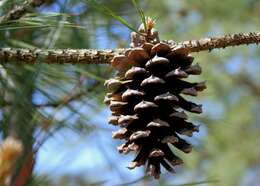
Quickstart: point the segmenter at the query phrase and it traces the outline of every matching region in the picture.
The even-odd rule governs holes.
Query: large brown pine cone
[[[198,132],[198,127],[187,121],[187,116],[185,111],[196,113],[202,113],[202,107],[185,99],[182,95],[197,96],[197,92],[204,90],[206,87],[205,82],[196,83],[192,83],[182,80],[190,75],[199,75],[202,71],[198,64],[192,65],[193,57],[184,49],[176,47],[172,48],[165,43],[154,44],[146,43],[140,47],[132,48],[123,55],[118,55],[113,58],[111,63],[119,72],[118,76],[105,82],[108,92],[105,98],[105,103],[109,105],[113,115],[109,119],[110,124],[117,125],[122,128],[118,131],[113,133],[113,138],[118,139],[124,139],[126,142],[118,147],[118,152],[126,154],[131,151],[137,152],[136,158],[129,164],[128,168],[132,169],[139,166],[147,164],[147,172],[152,176],[158,179],[160,175],[160,164],[169,171],[174,172],[173,167],[177,165],[182,164],[182,160],[173,153],[170,147],[173,146],[186,153],[191,152],[191,145],[181,138],[180,135],[192,136],[193,132]]]

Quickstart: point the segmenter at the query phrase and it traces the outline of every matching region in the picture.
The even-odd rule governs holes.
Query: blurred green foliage
[[[181,183],[191,183],[198,184],[203,180],[209,181],[203,185],[226,186],[256,186],[260,183],[259,179],[260,169],[260,101],[260,46],[241,46],[208,52],[194,53],[195,59],[203,68],[203,75],[198,78],[207,80],[208,89],[200,95],[200,100],[194,100],[203,104],[204,113],[200,116],[192,116],[192,120],[201,125],[201,132],[188,140],[195,145],[192,153],[188,155],[181,154],[185,162],[184,167],[180,168],[175,175],[164,174],[159,182],[155,182],[145,177],[132,184],[141,185],[177,185]],[[0,106],[0,133],[2,138],[14,130],[29,150],[32,148],[32,143],[37,144],[43,142],[48,138],[52,138],[55,133],[62,133],[64,128],[73,131],[79,136],[87,136],[96,131],[103,130],[101,125],[92,125],[93,119],[103,117],[104,106],[102,102],[104,94],[103,82],[115,73],[110,67],[103,65],[49,65],[40,63],[32,66],[0,64]],[[58,0],[53,3],[39,8],[33,13],[12,24],[0,27],[0,47],[53,48],[105,48],[128,47],[130,30],[112,17],[99,11],[85,1],[75,0]],[[225,34],[260,30],[260,2],[256,0],[228,0],[224,1],[208,0],[193,1],[187,0],[143,0],[138,2],[146,15],[157,18],[156,27],[159,31],[161,39],[172,39],[178,41]],[[49,175],[41,175],[36,171],[32,177],[29,185],[110,185],[99,176],[105,170],[92,168],[97,174],[98,183],[94,183],[84,175],[68,175],[54,179]],[[137,28],[140,21],[139,15],[131,1],[117,0],[97,1],[112,10],[114,14],[122,17],[131,25]],[[23,2],[19,1],[5,0],[0,5],[0,11],[2,15],[14,5]],[[106,118],[102,118],[102,125],[106,126]],[[133,180],[129,171],[127,180]],[[111,163],[122,167],[118,161]],[[104,153],[101,148],[99,153]],[[97,138],[91,138],[94,142]],[[111,150],[111,154],[117,152]]]

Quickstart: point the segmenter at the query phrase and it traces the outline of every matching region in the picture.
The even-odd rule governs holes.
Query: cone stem
[[[122,54],[129,49],[125,48],[121,49],[106,50],[84,49],[64,49],[48,50],[36,49],[32,50],[28,49],[4,48],[0,48],[0,63],[8,63],[17,62],[20,64],[34,64],[38,60],[43,63],[56,64],[68,63],[73,64],[109,64],[114,55]],[[252,44],[258,44],[260,41],[260,31],[255,31],[257,32],[244,33],[208,38],[204,38],[197,40],[186,41],[178,43],[170,40],[166,42],[172,46],[170,47],[180,46],[187,49],[191,52],[198,52],[202,51],[228,47],[233,46],[245,45]]]

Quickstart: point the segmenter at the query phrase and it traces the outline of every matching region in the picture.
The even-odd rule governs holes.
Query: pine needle
[[[78,25],[75,24],[65,20],[66,21],[60,21],[62,20],[56,18],[59,18],[61,16],[69,17],[69,15],[67,14],[52,13],[44,14],[39,14],[33,13],[35,14],[30,14],[17,20],[13,20],[0,24],[0,31],[10,30],[25,29],[34,29],[56,27],[60,24],[64,24],[62,25],[67,28],[71,28],[84,29],[85,27]]]
[[[116,15],[112,10],[105,6],[99,3],[95,0],[86,0],[87,2],[97,10],[102,13],[103,13],[112,17],[121,23],[125,26],[129,28],[131,30],[138,33],[138,30],[136,29],[128,23],[125,19],[120,16]]]
[[[138,12],[141,19],[142,24],[143,23],[145,31],[146,33],[147,29],[146,20],[144,12],[142,8],[141,9],[136,0],[132,0],[133,5],[134,5],[137,10],[137,12]]]

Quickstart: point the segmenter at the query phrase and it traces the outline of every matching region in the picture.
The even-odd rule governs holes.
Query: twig
[[[100,64],[109,63],[113,56],[117,54],[123,53],[127,50],[125,49],[104,50],[86,49],[65,49],[47,50],[35,49],[37,50],[23,49],[2,48],[1,50],[0,48],[0,62],[3,63],[7,63],[16,61],[17,62],[21,64],[32,64],[36,63],[37,59],[43,59],[38,61],[40,62],[52,64],[62,63],[81,64]]]
[[[36,63],[38,59],[42,59],[38,61],[40,62],[52,64],[62,63],[79,64],[109,64],[113,56],[117,54],[123,54],[127,49],[100,50],[90,49],[65,49],[47,50],[37,49],[33,50],[27,49],[3,48],[0,51],[0,63],[8,63],[17,62],[20,64],[32,64]],[[257,32],[244,33],[229,35],[222,36],[220,37],[204,38],[197,40],[186,41],[178,43],[176,43],[173,41],[163,41],[170,44],[172,48],[179,47],[188,49],[191,52],[197,52],[209,50],[210,51],[214,49],[235,46],[253,44],[258,44],[260,41],[260,31],[255,31]]]
[[[1,17],[0,18],[0,23],[2,23],[13,20],[16,20],[20,18],[28,12],[30,12],[30,11],[31,8],[35,8],[44,4],[46,0],[27,0],[21,5],[15,6],[14,8]]]
[[[190,52],[198,52],[207,50],[212,51],[210,50],[229,47],[239,46],[240,45],[259,44],[260,40],[260,31],[256,31],[256,32],[243,33],[224,35],[224,36],[208,38],[203,38],[198,40],[194,40],[186,41],[179,43],[178,44],[190,50]]]

